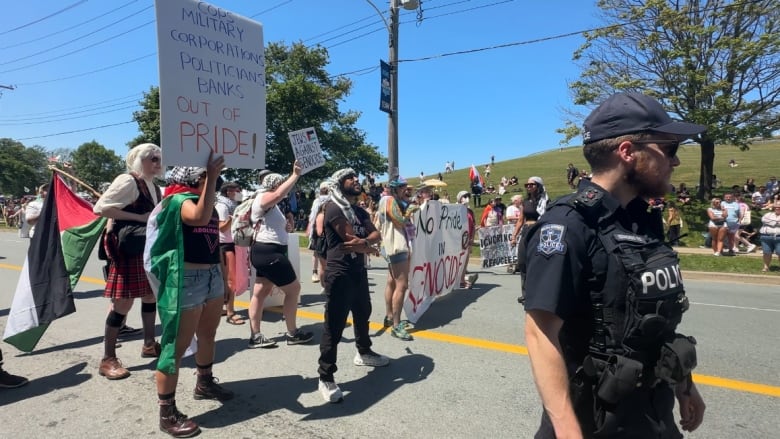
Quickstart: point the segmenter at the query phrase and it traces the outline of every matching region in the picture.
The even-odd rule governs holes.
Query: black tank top
[[[202,264],[215,264],[220,263],[218,216],[216,210],[213,210],[211,218],[208,224],[204,226],[190,226],[183,223],[184,261],[186,262]],[[197,203],[197,198],[192,200]]]
[[[522,205],[523,211],[523,216],[525,221],[536,221],[539,219],[539,215],[537,211],[537,201],[529,198],[524,200]]]

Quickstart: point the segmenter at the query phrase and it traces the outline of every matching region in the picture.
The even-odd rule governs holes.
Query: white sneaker
[[[276,347],[277,344],[276,341],[266,338],[262,333],[258,333],[250,336],[248,347],[251,348],[266,348],[264,349]]]
[[[323,398],[326,402],[334,403],[338,403],[343,401],[343,395],[341,390],[338,385],[334,382],[330,382],[324,381],[320,378],[318,387],[321,394]]]
[[[721,256],[721,253],[719,252],[715,252],[714,251],[713,256]]]
[[[312,273],[312,276],[311,281],[314,283],[318,283],[320,280],[318,273],[314,272],[316,273]]]
[[[756,245],[752,244],[751,244],[747,247],[746,252],[749,253],[750,253],[754,251],[757,247]]]
[[[385,356],[376,353],[372,351],[367,352],[369,353],[363,354],[357,353],[353,361],[355,365],[359,366],[378,367],[383,367],[389,365],[389,358]]]

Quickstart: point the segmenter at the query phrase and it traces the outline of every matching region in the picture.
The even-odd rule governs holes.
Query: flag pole
[[[102,194],[97,191],[87,184],[77,178],[66,172],[54,166],[50,165],[47,167],[54,172],[58,172],[71,179],[77,183],[81,185],[92,192],[95,196],[99,198]]]

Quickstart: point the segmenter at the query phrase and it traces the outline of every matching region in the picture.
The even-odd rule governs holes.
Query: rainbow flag
[[[91,203],[77,196],[55,172],[32,239],[13,299],[3,337],[4,341],[25,352],[33,350],[52,321],[75,312],[73,290],[107,221],[93,213]]]

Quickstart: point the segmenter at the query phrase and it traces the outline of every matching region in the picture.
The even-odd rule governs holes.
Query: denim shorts
[[[187,310],[199,307],[211,300],[224,297],[224,284],[220,266],[217,264],[208,269],[184,269],[184,276],[181,303],[181,310]]]
[[[773,253],[780,256],[780,235],[774,235],[760,234],[760,241],[762,249],[763,254],[771,254]]]
[[[407,252],[401,252],[390,256],[386,257],[386,261],[391,264],[394,264],[402,262],[409,260],[409,253]]]

